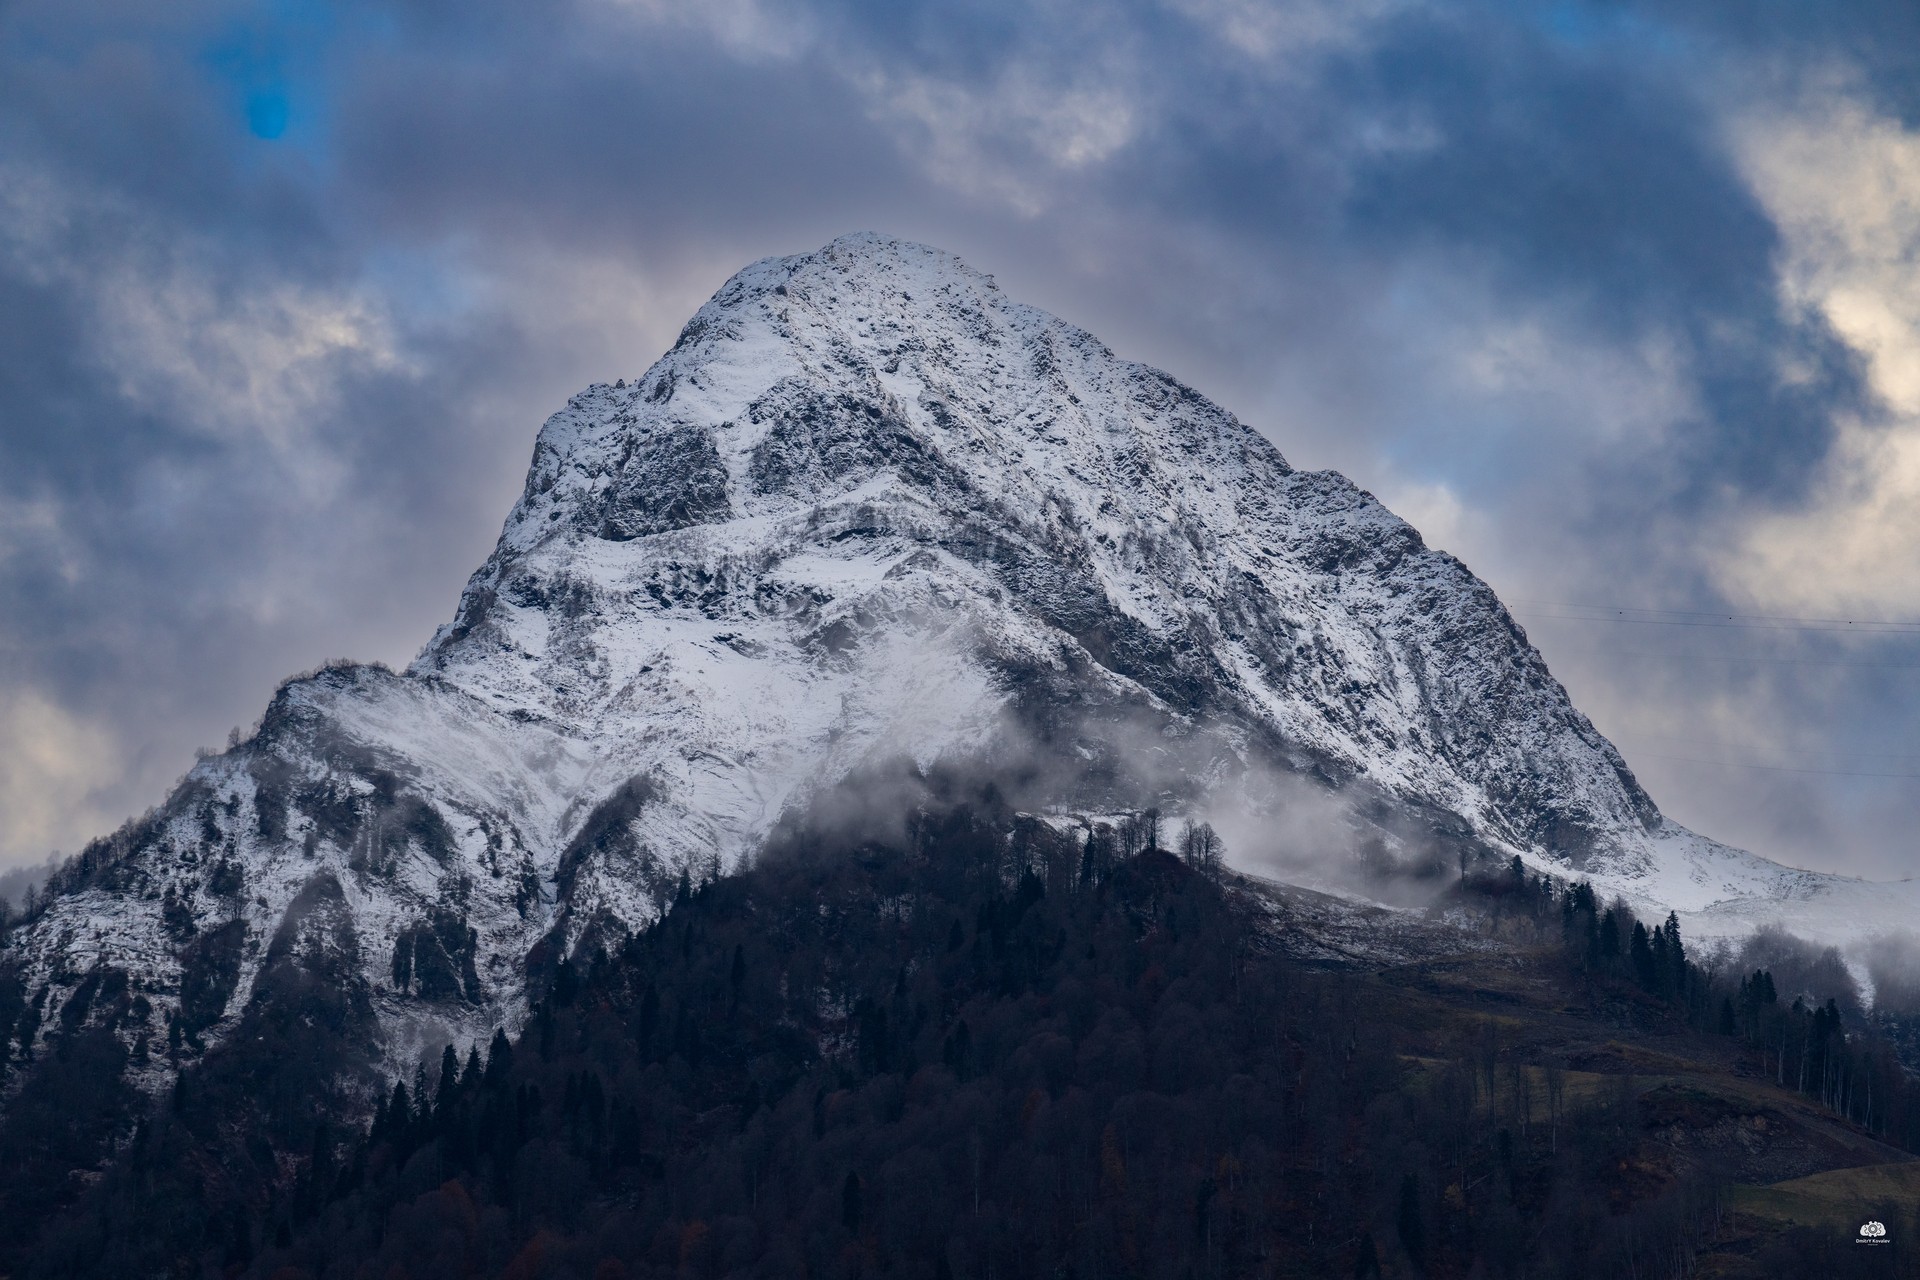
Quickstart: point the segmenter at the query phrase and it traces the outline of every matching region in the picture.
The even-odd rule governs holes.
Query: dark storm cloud
[[[1568,50],[1531,28],[1489,31],[1482,24],[1435,22],[1378,50],[1360,83],[1361,92],[1381,103],[1412,98],[1428,107],[1427,121],[1445,145],[1361,164],[1349,208],[1354,228],[1379,253],[1393,253],[1424,242],[1486,263],[1503,294],[1564,305],[1583,333],[1616,343],[1653,330],[1677,345],[1700,393],[1700,412],[1682,434],[1683,473],[1702,480],[1688,495],[1697,501],[1728,486],[1793,495],[1830,444],[1834,410],[1856,408],[1863,396],[1851,358],[1830,335],[1782,312],[1773,267],[1780,245],[1775,227],[1726,154],[1672,62],[1631,46],[1608,57]],[[1818,372],[1799,386],[1780,385],[1782,357],[1795,357]]]
[[[442,64],[426,50],[411,49],[380,60],[379,73],[342,96],[339,146],[346,175],[382,231],[431,236],[475,230],[623,253],[716,230],[779,237],[794,221],[844,215],[849,200],[884,200],[889,192],[918,184],[886,139],[861,115],[859,103],[840,80],[808,64],[751,68],[684,32],[645,42],[629,37],[592,51],[544,43],[531,34],[515,60]]]
[[[705,293],[746,260],[869,227],[944,243],[1040,303],[1215,393],[1307,465],[1341,465],[1391,498],[1459,504],[1441,538],[1511,593],[1713,608],[1718,555],[1743,513],[1804,504],[1842,421],[1878,412],[1856,354],[1779,287],[1783,233],[1728,142],[1728,112],[1806,55],[1845,60],[1885,110],[1908,111],[1894,7],[1805,24],[1795,8],[1665,7],[1172,4],[847,4],[304,5],[148,9],[14,4],[0,16],[0,696],[13,697],[13,731],[56,742],[22,777],[81,817],[0,831],[0,857],[27,858],[152,800],[191,746],[255,715],[275,677],[338,653],[404,659],[445,615],[512,498],[539,418],[579,384],[643,369]],[[1911,711],[1909,688],[1881,668],[1712,669],[1686,657],[1617,657],[1618,639],[1562,622],[1535,629],[1604,728],[1649,722],[1651,702],[1744,707],[1748,724],[1825,723],[1832,747]],[[1754,775],[1694,777],[1624,744],[1681,817],[1763,813],[1735,835],[1776,853],[1887,866],[1875,842],[1914,815],[1868,781],[1793,775],[1792,806],[1752,804]]]

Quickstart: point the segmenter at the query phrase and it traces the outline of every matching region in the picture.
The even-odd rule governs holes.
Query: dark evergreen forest
[[[1650,1154],[1653,1133],[1724,1124],[1726,1100],[1637,1085],[1632,1044],[1706,1063],[1818,1108],[1837,1125],[1910,1150],[1920,1148],[1920,1097],[1891,1046],[1834,1004],[1781,1000],[1770,972],[1713,974],[1692,959],[1675,921],[1653,924],[1515,866],[1472,871],[1449,891],[1448,909],[1474,922],[1507,972],[1542,993],[1531,1005],[1448,987],[1439,973],[1402,981],[1289,958],[1270,898],[1220,868],[1218,843],[1200,828],[1172,840],[1150,816],[1076,836],[1006,811],[989,796],[919,810],[892,839],[794,835],[748,871],[682,886],[661,921],[613,950],[555,966],[522,1034],[443,1056],[384,1086],[369,1128],[352,1085],[368,1067],[341,1050],[365,1016],[349,986],[300,970],[150,1115],[119,1081],[126,1052],[97,1013],[25,1078],[0,1131],[0,1273],[27,1276],[449,1277],[1051,1277],[1920,1275],[1920,1219],[1910,1204],[1864,1205],[1891,1225],[1894,1247],[1863,1250],[1811,1229],[1742,1235],[1728,1192],[1734,1169]],[[1596,1024],[1620,1057],[1611,1069],[1573,1069],[1536,1034],[1549,1016]],[[13,991],[12,1019],[34,1017],[28,993]],[[95,1009],[127,998],[103,979]]]

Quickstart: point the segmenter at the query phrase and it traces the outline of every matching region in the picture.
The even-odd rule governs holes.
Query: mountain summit
[[[1119,359],[1086,332],[1004,298],[991,279],[935,249],[863,234],[742,271],[693,318],[670,353],[635,384],[593,387],[545,425],[524,493],[495,552],[410,674],[441,679],[506,714],[593,742],[604,760],[598,791],[644,775],[643,843],[672,862],[712,848],[729,857],[749,852],[786,808],[880,754],[929,759],[1006,737],[1109,767],[1073,770],[1056,800],[1099,804],[1091,779],[1139,772],[1143,744],[1193,784],[1263,764],[1367,786],[1370,799],[1431,815],[1430,832],[1585,860],[1632,864],[1661,819],[1611,746],[1579,714],[1487,587],[1337,473],[1298,473],[1265,438],[1166,374]]]
[[[1267,439],[1166,374],[1120,359],[1087,332],[1005,298],[991,280],[938,249],[865,234],[750,266],[724,285],[645,376],[584,390],[541,429],[524,493],[456,611],[406,672],[337,666],[283,685],[252,738],[198,765],[164,806],[80,855],[47,908],[8,944],[40,1026],[86,1021],[103,988],[139,993],[113,1026],[149,1087],[165,1078],[158,1041],[185,1055],[318,976],[337,994],[340,1025],[401,1064],[425,1047],[519,1021],[542,967],[654,918],[683,880],[755,856],[779,826],[917,767],[986,771],[1032,812],[1060,817],[1140,806],[1243,815],[1239,854],[1260,858],[1261,822],[1297,804],[1326,806],[1344,842],[1393,861],[1517,855],[1682,907],[1819,890],[1826,882],[1711,844],[1669,823],[1564,691],[1487,585],[1338,473],[1295,471]]]

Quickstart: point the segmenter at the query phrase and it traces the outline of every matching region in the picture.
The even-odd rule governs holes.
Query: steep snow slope
[[[1920,925],[1920,881],[1875,882],[1787,867],[1713,841],[1665,821],[1649,868],[1633,876],[1604,873],[1594,876],[1596,888],[1625,897],[1648,912],[1677,911],[1688,936],[1705,939],[1742,937],[1765,925],[1779,924],[1802,936],[1841,946],[1889,932],[1911,930]]]
[[[1083,752],[1115,749],[1111,734],[1084,733],[1088,706],[1137,714],[1154,737],[1199,738],[1174,772],[1218,777],[1260,753],[1432,812],[1441,831],[1620,866],[1644,865],[1659,818],[1614,751],[1572,706],[1487,587],[1338,474],[1295,472],[1265,439],[1166,375],[1118,359],[1085,332],[1003,298],[991,281],[935,249],[854,236],[807,257],[763,262],[740,274],[694,317],[672,352],[634,385],[591,388],[545,426],[525,492],[495,554],[470,583],[457,617],[415,664],[505,711],[574,726],[664,781],[647,837],[660,849],[699,838],[730,854],[750,847],[793,796],[883,747],[939,753],[1004,720],[1079,737]],[[928,655],[925,674],[903,674],[905,655]]]
[[[683,872],[751,856],[782,818],[899,759],[991,769],[1034,808],[1238,803],[1278,807],[1332,795],[1346,834],[1394,857],[1509,853],[1692,909],[1741,895],[1777,902],[1828,884],[1702,840],[1666,822],[1483,583],[1338,474],[1294,471],[1267,440],[1165,374],[1117,358],[1086,332],[1004,298],[992,282],[939,250],[859,235],[803,256],[755,263],[726,284],[645,376],[583,391],[541,429],[524,494],[456,612],[405,674],[344,667],[288,683],[251,740],[198,766],[163,808],[89,851],[50,908],[10,944],[40,1027],[86,1023],[96,992],[131,983],[113,1023],[152,1084],[166,1077],[164,1042],[188,1060],[245,1008],[276,956],[349,979],[392,1059],[520,1017],[530,974],[655,913]]]

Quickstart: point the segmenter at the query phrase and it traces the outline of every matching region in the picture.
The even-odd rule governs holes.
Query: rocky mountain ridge
[[[544,970],[654,917],[682,882],[754,857],[784,820],[856,820],[930,767],[992,773],[1024,807],[1053,816],[1154,804],[1203,815],[1231,807],[1256,848],[1263,823],[1299,809],[1325,813],[1314,838],[1404,867],[1509,855],[1685,909],[1852,892],[1708,842],[1664,820],[1614,749],[1573,705],[1489,587],[1340,475],[1294,470],[1267,439],[1165,374],[1118,358],[1088,333],[1005,298],[991,280],[937,249],[857,235],[805,255],[757,262],[726,283],[647,374],[580,393],[541,429],[525,491],[456,612],[405,673],[342,665],[285,684],[252,738],[200,764],[160,809],[83,853],[48,906],[9,942],[16,1057],[60,1026],[85,1026],[117,991],[115,1025],[139,1082],[155,1088],[273,990],[273,974],[325,974],[388,1063],[518,1022]]]

